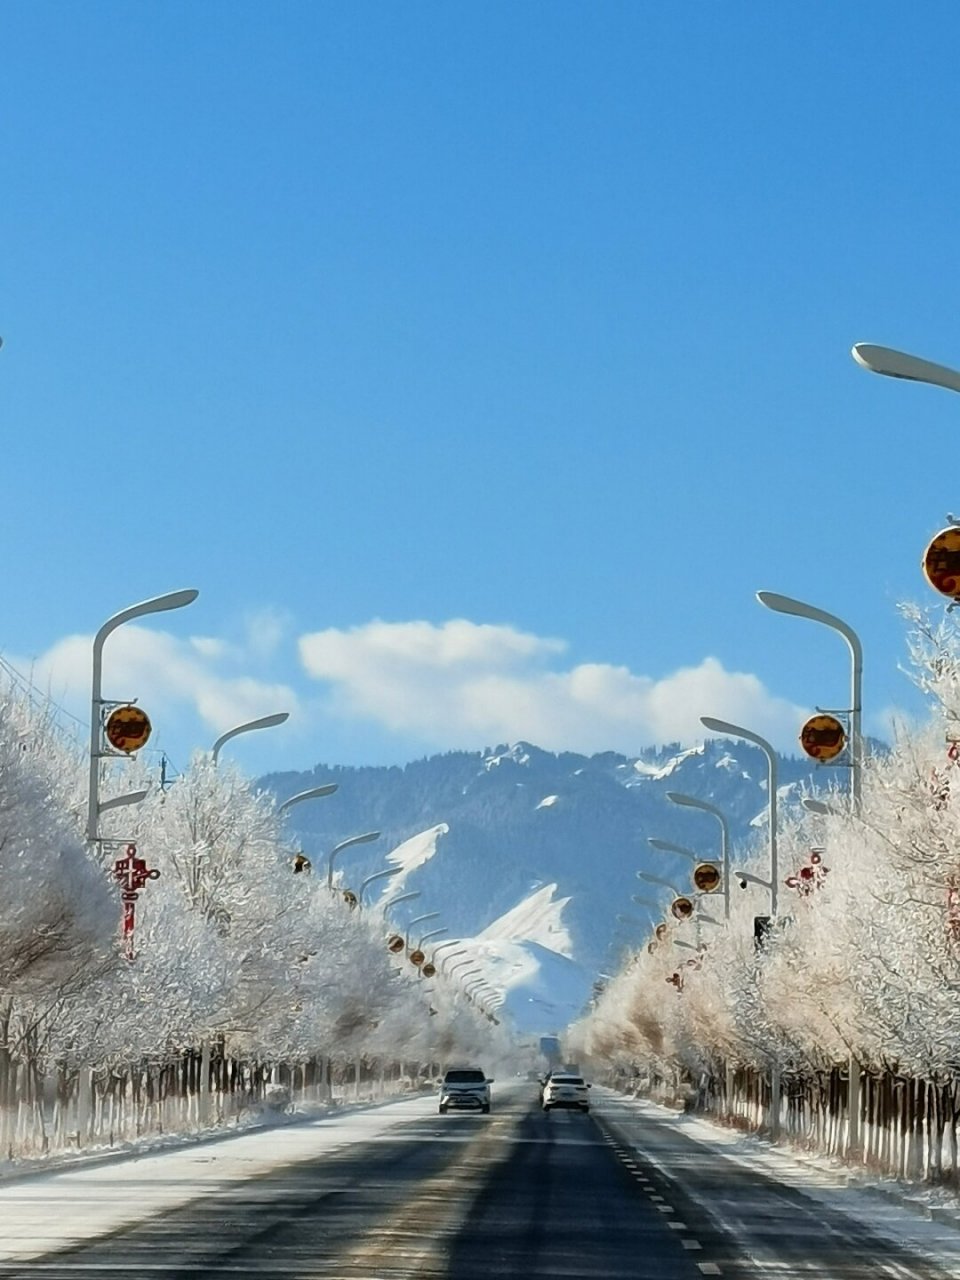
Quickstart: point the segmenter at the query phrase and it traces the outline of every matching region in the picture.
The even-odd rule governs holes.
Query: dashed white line
[[[706,1275],[718,1275],[722,1274],[721,1269],[718,1264],[711,1262],[700,1262],[697,1265],[701,1272]]]
[[[681,1242],[683,1248],[689,1250],[698,1250],[702,1249],[702,1245],[699,1241],[690,1239],[683,1239]]]

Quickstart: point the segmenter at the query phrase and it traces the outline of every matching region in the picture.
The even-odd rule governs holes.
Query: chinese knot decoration
[[[138,891],[142,889],[148,880],[157,880],[160,875],[159,870],[147,868],[145,860],[136,856],[137,851],[135,843],[125,845],[124,856],[115,862],[113,868],[113,877],[121,885],[121,899],[123,904],[122,931],[125,958],[129,961],[135,960],[134,941],[135,913],[135,904],[139,896]]]
[[[806,896],[822,886],[829,871],[827,867],[823,865],[821,853],[817,850],[811,850],[808,863],[800,868],[797,874],[787,877],[785,883],[788,887],[797,890],[799,894]]]

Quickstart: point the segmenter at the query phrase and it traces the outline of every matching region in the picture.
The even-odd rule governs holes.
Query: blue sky
[[[232,722],[289,707],[291,724],[234,745],[247,769],[403,760],[448,747],[475,748],[522,736],[550,748],[629,750],[694,733],[699,713],[741,718],[788,747],[807,707],[846,705],[846,655],[837,638],[761,610],[752,595],[760,587],[800,596],[846,617],[864,638],[866,726],[880,730],[892,706],[914,710],[897,601],[936,603],[917,568],[925,544],[960,501],[951,463],[960,397],[865,374],[848,356],[854,340],[882,342],[960,366],[956,58],[960,13],[955,4],[335,3],[0,3],[0,334],[0,410],[4,443],[5,593],[0,652],[82,719],[90,635],[104,618],[129,603],[185,585],[201,588],[196,605],[109,641],[105,692],[140,697],[156,723],[154,742],[179,763]]]

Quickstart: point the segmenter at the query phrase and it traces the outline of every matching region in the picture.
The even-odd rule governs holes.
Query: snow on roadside
[[[715,1150],[718,1155],[769,1176],[833,1210],[842,1212],[872,1233],[906,1247],[948,1270],[948,1274],[960,1275],[960,1221],[933,1221],[920,1216],[924,1208],[939,1203],[957,1203],[954,1196],[942,1202],[935,1191],[925,1195],[885,1194],[886,1189],[896,1185],[887,1180],[869,1178],[865,1171],[861,1176],[834,1158],[796,1153],[758,1137],[713,1122],[702,1116],[679,1113],[646,1099],[633,1098],[608,1089],[596,1088],[601,1099],[671,1123],[688,1138]]]
[[[143,1220],[145,1205],[150,1215],[163,1213],[238,1181],[257,1178],[282,1165],[313,1159],[352,1144],[383,1139],[400,1124],[435,1114],[435,1098],[432,1094],[343,1113],[336,1112],[308,1122],[256,1130],[238,1135],[235,1130],[178,1148],[82,1167],[45,1171],[29,1177],[0,1182],[0,1262],[32,1260],[84,1240],[91,1240]]]

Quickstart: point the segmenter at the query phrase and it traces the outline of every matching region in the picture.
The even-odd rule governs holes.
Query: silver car
[[[490,1086],[494,1081],[488,1079],[481,1068],[450,1068],[445,1074],[441,1083],[438,1110],[441,1115],[450,1110],[471,1110],[489,1113],[491,1101]]]

